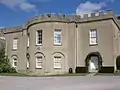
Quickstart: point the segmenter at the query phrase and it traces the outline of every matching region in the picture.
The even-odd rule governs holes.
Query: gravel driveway
[[[88,76],[77,76],[73,77],[75,76],[67,77],[14,77],[0,76],[0,90],[120,90],[120,77],[110,76],[96,76],[92,77]]]

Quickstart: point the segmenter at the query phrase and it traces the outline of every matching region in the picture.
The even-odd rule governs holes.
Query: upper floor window
[[[97,43],[97,30],[95,29],[91,29],[89,32],[89,44],[92,45],[96,45]]]
[[[16,50],[17,49],[18,39],[13,39],[13,49]]]
[[[61,29],[55,29],[54,34],[54,45],[61,45],[62,40]]]
[[[61,69],[61,56],[54,56],[54,68],[57,69]]]
[[[42,56],[37,56],[36,59],[36,68],[40,68],[41,70],[42,66]]]
[[[12,67],[17,67],[17,58],[13,58],[13,62]]]
[[[42,35],[43,31],[42,30],[38,30],[36,33],[36,45],[42,45]]]

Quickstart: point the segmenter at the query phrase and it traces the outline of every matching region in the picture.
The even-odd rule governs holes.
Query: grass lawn
[[[89,73],[80,73],[66,74],[62,74],[48,75],[30,75],[18,73],[0,73],[1,76],[12,76],[25,77],[48,77],[61,76],[85,76]],[[120,73],[98,73],[94,76],[120,76]]]
[[[86,73],[81,73],[67,74],[62,74],[48,75],[30,75],[18,73],[0,73],[1,76],[12,76],[25,77],[48,77],[61,76],[86,76],[88,74]]]
[[[119,73],[115,73],[114,75],[116,76],[120,76],[120,71]]]
[[[29,75],[18,73],[0,73],[1,76],[19,76],[22,77],[27,76]]]
[[[49,75],[45,75],[48,76],[86,76],[88,74],[86,73],[75,73],[71,74],[61,74]]]

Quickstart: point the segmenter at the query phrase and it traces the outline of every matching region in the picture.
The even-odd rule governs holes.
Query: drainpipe
[[[75,40],[76,44],[75,42],[76,46],[75,50],[76,48],[75,54],[76,52],[76,57],[75,55],[76,59],[76,68],[77,66],[78,54],[78,40],[77,42],[78,38],[78,26],[76,22],[75,25],[75,38],[76,36]]]

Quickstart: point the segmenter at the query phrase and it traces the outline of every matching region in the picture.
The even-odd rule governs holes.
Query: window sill
[[[54,46],[62,46],[62,44],[54,44]]]
[[[59,70],[62,68],[55,68],[53,69]]]
[[[37,69],[41,69],[43,68],[37,67],[35,68]]]
[[[97,44],[89,44],[89,46],[97,46],[99,44],[95,43]]]
[[[42,46],[42,44],[36,44],[36,46]]]
[[[17,49],[12,49],[12,51],[17,51]]]

